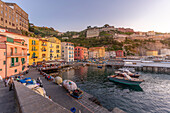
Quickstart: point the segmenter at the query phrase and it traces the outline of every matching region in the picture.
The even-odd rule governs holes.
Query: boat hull
[[[109,77],[108,79],[113,82],[114,82],[127,85],[138,85],[142,82],[140,81],[133,81],[122,79],[115,78],[113,77]]]

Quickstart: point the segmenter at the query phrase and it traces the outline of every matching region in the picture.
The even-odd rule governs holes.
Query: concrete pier
[[[73,107],[75,107],[77,109],[76,113],[80,113],[78,112],[84,113],[124,113],[123,111],[119,109],[118,111],[118,108],[113,110],[114,111],[110,112],[105,108],[96,104],[89,100],[90,97],[94,97],[93,96],[85,92],[84,93],[83,98],[79,100],[76,99],[70,96],[66,90],[62,87],[50,81],[48,81],[41,75],[40,75],[38,71],[34,69],[32,69],[28,72],[31,72],[24,77],[30,77],[34,79],[37,79],[37,77],[40,77],[43,83],[43,86],[46,91],[47,95],[50,96],[53,101],[69,110]],[[116,112],[115,111],[116,109]],[[121,112],[118,112],[119,111]]]

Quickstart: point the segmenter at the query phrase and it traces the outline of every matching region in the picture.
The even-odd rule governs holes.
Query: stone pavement
[[[4,83],[2,82],[0,82],[0,113],[18,113],[17,108],[17,102],[16,101],[15,94],[14,90],[10,91],[9,91],[8,87],[4,87]]]
[[[76,101],[77,100],[69,96],[66,90],[60,86],[55,84],[55,83],[47,81],[43,76],[39,74],[39,73],[36,69],[32,68],[28,71],[30,72],[26,75],[24,76],[26,77],[30,77],[34,79],[38,79],[36,78],[40,77],[43,83],[43,86],[48,96],[51,96],[51,99],[55,102],[59,104],[69,110],[73,107],[77,108],[76,109],[76,113],[80,113],[78,112],[81,111],[81,113],[93,113],[92,111],[87,108]]]

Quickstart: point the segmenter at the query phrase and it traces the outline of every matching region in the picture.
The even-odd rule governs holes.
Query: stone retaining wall
[[[69,113],[70,111],[65,108],[54,102],[49,100],[50,99],[44,98],[44,97],[40,95],[28,88],[21,84],[21,83],[14,81],[14,85],[16,96],[18,102],[19,112],[22,113]]]

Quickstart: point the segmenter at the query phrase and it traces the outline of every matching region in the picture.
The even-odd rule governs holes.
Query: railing
[[[21,65],[19,64],[21,63],[17,62],[13,64],[12,63],[10,67],[15,67]]]
[[[53,52],[55,51],[51,51],[49,52]]]
[[[42,46],[47,46],[47,44],[42,44]]]
[[[32,51],[37,51],[37,49],[32,49]]]
[[[20,56],[27,56],[27,53],[7,53],[7,57]]]
[[[32,58],[39,58],[36,56],[32,56]]]
[[[45,52],[47,50],[42,50],[42,52]]]

